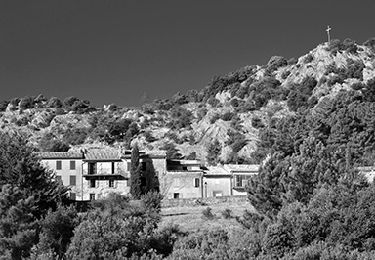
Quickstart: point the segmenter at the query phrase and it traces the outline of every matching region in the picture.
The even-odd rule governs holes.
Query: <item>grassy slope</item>
[[[192,232],[200,230],[210,230],[220,228],[222,228],[228,231],[239,228],[240,230],[241,225],[236,221],[234,217],[239,216],[240,218],[243,214],[244,210],[253,210],[252,205],[248,201],[244,202],[229,202],[211,205],[209,205],[212,209],[212,213],[217,216],[211,220],[206,219],[201,212],[208,207],[208,206],[192,206],[164,208],[162,210],[162,221],[160,227],[170,226],[176,224],[180,226],[181,230],[186,231]],[[222,215],[222,212],[226,209],[231,209],[233,218],[225,219]]]

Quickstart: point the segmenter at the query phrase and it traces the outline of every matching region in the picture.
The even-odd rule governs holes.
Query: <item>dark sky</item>
[[[55,96],[62,98],[73,96],[89,100],[96,106],[113,103],[123,106],[139,106],[146,95],[150,100],[169,97],[179,91],[183,93],[190,89],[202,89],[214,76],[228,73],[246,65],[266,63],[271,56],[299,57],[326,40],[325,28],[328,24],[333,28],[331,37],[342,39],[351,38],[360,43],[375,35],[374,0],[353,1],[339,0],[277,0],[271,1],[243,0],[172,0],[168,1],[160,0],[117,0],[56,0],[34,1],[2,0],[0,4],[0,72],[1,100],[41,93],[48,97]]]

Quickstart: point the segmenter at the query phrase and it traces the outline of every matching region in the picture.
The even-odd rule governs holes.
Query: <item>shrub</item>
[[[169,124],[169,126],[173,129],[178,129],[185,128],[189,126],[190,126],[192,118],[192,113],[188,110],[184,108],[180,107],[174,107],[171,112],[172,121]]]
[[[203,107],[204,108],[200,108],[197,112],[197,116],[198,120],[201,120],[207,113],[207,108]]]
[[[222,211],[222,215],[224,219],[229,219],[233,217],[232,215],[232,211],[231,210],[227,208],[228,209],[226,209]]]
[[[186,155],[186,159],[189,160],[196,160],[197,154],[196,156],[196,152],[191,152],[187,157]]]
[[[54,108],[61,108],[63,105],[62,101],[56,97],[51,97],[47,104],[47,107]]]
[[[312,62],[314,58],[312,54],[309,54],[305,57],[304,62],[305,64],[310,63]]]
[[[360,90],[364,88],[366,86],[362,83],[358,82],[359,83],[353,83],[351,86],[352,89],[355,90]]]
[[[291,73],[291,72],[287,70],[285,71],[281,74],[281,78],[285,80]]]
[[[19,98],[13,98],[10,102],[11,106],[14,108],[18,107],[20,100]]]
[[[229,111],[221,115],[221,119],[224,121],[230,121],[234,115],[232,112]]]
[[[293,57],[291,58],[287,61],[288,66],[289,65],[292,65],[297,64],[298,60],[297,58]]]
[[[20,109],[24,109],[33,108],[34,104],[34,99],[31,97],[25,97],[21,99],[19,103],[19,107]]]
[[[142,196],[141,199],[143,202],[146,209],[149,210],[156,211],[154,212],[160,213],[161,209],[161,204],[163,197],[160,193],[151,191]]]
[[[207,103],[213,107],[217,107],[218,105],[219,103],[220,105],[220,101],[214,97],[210,97],[207,101]]]
[[[4,100],[0,102],[0,111],[5,111],[7,108],[10,102],[11,101]]]
[[[347,38],[342,42],[342,46],[343,50],[345,50],[350,53],[355,54],[357,51],[357,45],[356,45],[354,40]]]
[[[259,117],[253,117],[251,120],[252,127],[259,129],[259,128],[263,128],[264,126],[264,125],[262,121]]]
[[[213,124],[219,119],[222,117],[220,115],[216,113],[216,114],[213,115],[210,119],[210,123]]]
[[[328,51],[334,54],[336,54],[338,51],[342,50],[342,45],[341,41],[337,39],[334,39],[329,42],[327,48],[326,46],[326,51]]]
[[[207,209],[202,210],[202,214],[204,218],[211,220],[215,218],[215,216],[212,212],[212,208],[210,207],[205,208]]]
[[[167,151],[166,152],[166,158],[169,159],[180,159],[181,157],[181,152],[180,154],[176,148],[176,146],[172,143],[166,143],[159,149]]]
[[[373,51],[375,50],[375,37],[373,38],[371,38],[364,42],[363,45],[364,45],[369,48]]]
[[[73,146],[83,144],[85,141],[88,135],[88,130],[84,128],[70,128],[66,130],[63,135],[63,142],[67,144],[69,144]]]
[[[271,74],[275,71],[280,67],[286,66],[287,65],[287,61],[284,57],[278,56],[272,56],[267,65],[267,67],[265,73],[266,75],[270,75]]]
[[[150,143],[156,141],[156,138],[152,135],[150,131],[146,131],[144,134],[146,142]]]

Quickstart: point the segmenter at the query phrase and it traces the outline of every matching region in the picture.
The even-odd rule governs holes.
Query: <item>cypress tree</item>
[[[140,156],[139,155],[139,149],[137,145],[135,145],[132,150],[131,157],[130,179],[131,183],[130,188],[130,194],[136,199],[140,199],[140,198],[142,194],[141,187],[141,172],[139,160]]]

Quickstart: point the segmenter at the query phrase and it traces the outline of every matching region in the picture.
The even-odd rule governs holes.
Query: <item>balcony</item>
[[[101,180],[116,179],[120,180],[123,179],[129,179],[130,175],[131,174],[123,169],[119,168],[111,170],[112,169],[99,169],[101,168],[95,169],[90,168],[88,169],[83,169],[83,173],[82,171],[83,177],[84,177],[88,180],[93,179]]]

